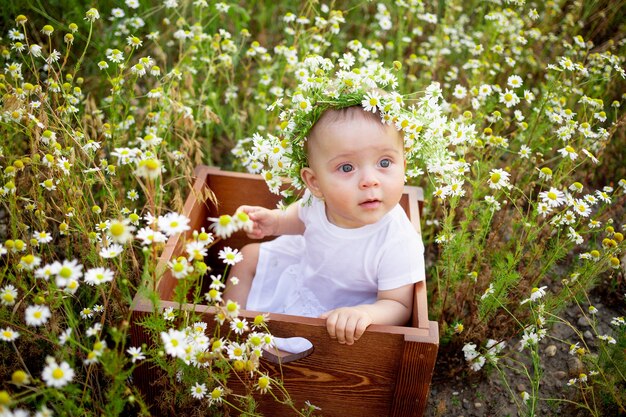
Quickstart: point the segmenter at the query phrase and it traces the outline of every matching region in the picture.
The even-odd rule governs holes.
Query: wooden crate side
[[[341,345],[329,339],[323,320],[296,316],[271,314],[270,330],[275,336],[288,337],[296,335],[306,337],[314,343],[315,349],[312,355],[293,363],[283,364],[282,369],[264,360],[264,367],[276,375],[283,373],[287,390],[299,401],[308,400],[323,407],[322,415],[359,415],[366,416],[391,415],[392,410],[400,410],[398,415],[414,415],[415,406],[408,407],[416,401],[425,405],[432,373],[404,370],[404,366],[411,366],[411,355],[424,355],[429,352],[437,353],[438,336],[433,336],[432,325],[428,321],[426,286],[417,284],[415,295],[415,306],[412,320],[414,327],[390,326],[370,326],[360,341],[352,346]],[[261,176],[223,171],[201,165],[196,170],[196,180],[185,204],[184,214],[192,219],[192,230],[208,225],[206,217],[232,213],[242,204],[258,205],[273,207],[281,198],[270,193]],[[137,296],[133,308],[132,339],[139,344],[150,341],[136,322],[146,312],[152,312],[152,304]],[[401,203],[415,226],[419,229],[419,188],[407,187]],[[159,281],[160,308],[181,307],[170,300],[177,281],[167,271]],[[182,251],[182,237],[170,239],[159,264],[164,270],[168,261]],[[223,245],[239,248],[249,242],[244,233],[239,233],[210,249],[214,257]],[[291,415],[268,397],[260,405],[266,416]],[[138,371],[146,381],[143,385],[150,398],[158,398],[158,392],[150,387],[156,371],[139,367]],[[185,305],[184,308],[207,314],[205,321],[213,323],[212,308],[204,305]],[[421,387],[416,391],[406,387],[419,380],[426,385],[426,391]],[[241,311],[243,317],[254,318],[255,312]],[[217,260],[211,258],[206,261],[211,265]],[[422,363],[421,368],[427,370],[429,365]],[[421,345],[434,345],[434,349]],[[409,414],[400,414],[408,409]]]
[[[176,280],[171,278],[171,273],[167,267],[167,263],[174,257],[179,255],[183,250],[182,246],[192,234],[194,230],[199,230],[207,224],[207,218],[209,211],[208,206],[215,197],[206,186],[207,178],[213,171],[208,167],[200,165],[195,168],[194,175],[195,179],[186,200],[181,214],[187,216],[190,220],[189,224],[190,228],[188,232],[175,235],[168,239],[165,247],[160,257],[157,265],[155,274],[158,280],[156,287],[157,292],[161,299],[168,300],[173,298],[173,292],[176,285]]]
[[[431,341],[411,341],[407,339],[403,345],[402,357],[397,378],[391,411],[389,415],[393,417],[418,417],[423,415],[426,409],[432,377],[438,351],[439,338],[438,331],[438,323],[434,321],[429,321]]]

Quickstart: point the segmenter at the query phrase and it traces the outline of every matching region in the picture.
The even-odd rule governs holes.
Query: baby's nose
[[[379,185],[379,181],[377,175],[369,170],[367,170],[363,172],[363,173],[359,184],[360,188],[367,188],[374,187]]]

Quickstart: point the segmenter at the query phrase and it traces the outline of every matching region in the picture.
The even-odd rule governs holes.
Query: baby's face
[[[375,223],[397,205],[403,192],[405,174],[404,173],[405,164],[402,138],[395,128],[364,117],[357,117],[324,124],[317,129],[314,139],[308,144],[309,168],[303,169],[302,176],[312,193],[325,201],[327,218],[331,223],[344,228],[355,228]]]

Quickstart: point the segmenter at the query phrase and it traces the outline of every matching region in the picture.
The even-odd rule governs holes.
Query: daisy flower
[[[107,234],[113,242],[123,245],[134,238],[132,233],[136,228],[130,224],[130,219],[123,219],[121,220],[111,220],[108,227]]]
[[[25,321],[27,325],[37,327],[42,325],[46,323],[51,316],[50,310],[47,306],[43,305],[31,305],[26,308],[25,313]]]
[[[147,246],[151,245],[155,243],[162,243],[167,241],[167,236],[157,230],[153,230],[151,227],[147,226],[139,230],[135,235],[136,239],[140,240],[142,245]]]
[[[512,90],[506,89],[505,90],[505,91],[500,93],[500,97],[499,99],[500,103],[501,103],[505,104],[507,108],[513,107],[514,106],[518,104],[520,100],[518,96]]]
[[[76,260],[69,261],[65,259],[62,263],[54,262],[52,266],[56,279],[57,286],[61,287],[65,287],[70,282],[68,281],[77,280],[81,278],[83,274],[82,270],[83,266]]]
[[[19,332],[16,331],[9,327],[7,327],[0,330],[0,340],[7,342],[11,342],[15,340],[20,336]]]
[[[219,404],[221,404],[222,400],[223,400],[224,392],[223,388],[219,387],[215,387],[210,394],[210,398],[209,401],[210,405]]]
[[[132,363],[137,363],[135,362],[143,360],[145,359],[145,355],[143,353],[141,349],[143,349],[140,347],[130,347],[125,351],[130,355]]]
[[[175,260],[171,261],[167,264],[171,271],[173,276],[177,279],[181,279],[184,278],[194,271],[193,266],[189,264],[186,258],[183,257],[179,257]]]
[[[237,317],[239,314],[240,307],[238,303],[237,302],[232,300],[228,300],[226,304],[226,313],[231,317]]]
[[[40,244],[46,244],[52,241],[52,237],[51,234],[45,231],[36,231],[33,236]]]
[[[170,212],[163,216],[159,216],[157,222],[159,228],[165,235],[170,236],[189,230],[190,228],[189,224],[190,220],[189,218],[181,214],[174,212]]]
[[[244,343],[231,342],[228,346],[227,350],[227,354],[230,360],[240,360],[245,358],[246,351],[246,347]]]
[[[258,380],[256,385],[256,389],[260,391],[261,393],[265,393],[270,389],[271,389],[270,383],[271,381],[270,377],[266,375],[262,375]]]
[[[545,216],[551,213],[553,211],[552,210],[551,206],[546,203],[542,202],[539,202],[537,206],[537,213],[541,215]]]
[[[161,338],[165,348],[167,354],[173,357],[183,358],[186,354],[188,344],[186,340],[186,336],[184,332],[174,329],[169,329],[168,332],[161,332]]]
[[[48,357],[46,360],[47,364],[42,373],[42,378],[46,385],[50,387],[60,388],[68,384],[74,377],[75,373],[68,363],[64,361],[59,365],[54,358]]]
[[[218,218],[208,218],[212,223],[210,227],[214,232],[217,236],[223,239],[229,238],[237,229],[237,224],[235,220],[229,215],[222,215]]]
[[[520,304],[524,304],[530,301],[535,301],[545,296],[547,286],[544,286],[539,288],[537,287],[532,288],[530,297],[522,301]]]
[[[550,180],[552,177],[553,173],[551,169],[547,167],[544,167],[539,170],[539,177],[542,179],[546,180]]]
[[[155,158],[148,158],[137,161],[137,168],[134,173],[139,177],[150,179],[155,179],[159,177],[163,169],[161,161]]]
[[[494,169],[490,171],[490,176],[488,182],[490,188],[495,189],[508,188],[509,184],[508,181],[510,174],[505,171],[501,169]]]
[[[582,217],[587,217],[591,214],[591,209],[588,203],[581,199],[576,199],[573,206],[572,207],[575,213]]]
[[[99,255],[103,258],[107,259],[116,257],[122,253],[123,249],[124,248],[120,245],[115,243],[108,246],[109,247],[104,247],[100,250]]]
[[[234,318],[230,323],[231,328],[235,333],[240,335],[249,330],[249,328],[247,320],[238,318]]]
[[[191,395],[196,399],[201,399],[205,397],[207,392],[207,389],[205,383],[199,384],[197,381],[194,386],[191,387]]]
[[[169,307],[165,309],[164,308],[163,314],[162,312],[164,320],[168,321],[172,321],[176,318],[176,314],[173,308],[174,307]]]
[[[239,262],[243,259],[243,255],[237,249],[233,249],[229,247],[224,247],[219,253],[219,259],[222,259],[225,264],[233,266]]]
[[[15,287],[10,284],[6,284],[0,291],[0,304],[7,306],[11,306],[15,304],[18,293]]]
[[[544,191],[539,193],[539,198],[541,198],[543,202],[547,204],[551,207],[558,207],[566,202],[564,193],[557,189],[552,186],[548,191]]]
[[[531,153],[531,149],[527,146],[526,145],[522,145],[518,153],[520,157],[525,159],[529,158]]]
[[[239,211],[232,218],[235,224],[236,230],[244,230],[248,232],[252,230],[254,224],[247,213],[243,211]]]
[[[595,195],[601,200],[606,203],[611,203],[611,198],[606,191],[596,190]]]
[[[466,97],[467,95],[467,90],[464,86],[460,85],[456,85],[452,94],[453,94],[454,97],[458,99],[462,99]]]
[[[375,113],[381,104],[381,98],[379,93],[375,91],[372,91],[365,94],[361,104],[365,111],[370,111]]]
[[[578,155],[576,152],[574,148],[569,145],[565,147],[558,150],[558,151],[564,159],[565,158],[569,157],[572,161],[576,159],[577,159]]]
[[[508,77],[507,83],[510,87],[515,88],[521,87],[523,83],[523,81],[521,77],[517,75],[510,75],[512,76]]]
[[[86,271],[84,278],[86,284],[93,286],[113,281],[114,277],[114,272],[108,268],[100,267],[95,267],[97,268],[92,268]]]
[[[206,246],[207,246],[211,244],[214,240],[213,234],[205,232],[205,230],[203,226],[198,234],[197,232],[196,240]]]
[[[483,300],[495,292],[495,287],[494,289],[493,283],[490,283],[489,287],[487,288],[481,296],[481,300]]]
[[[570,191],[579,193],[583,191],[584,187],[580,182],[574,182],[568,187]]]
[[[206,255],[207,257],[207,249],[204,243],[197,241],[193,241],[186,244],[185,249],[188,255],[188,259],[190,262],[194,260],[199,260],[199,261],[203,260]]]

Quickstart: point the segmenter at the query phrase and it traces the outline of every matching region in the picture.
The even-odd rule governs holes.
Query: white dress
[[[375,303],[379,290],[390,290],[425,279],[423,249],[421,238],[399,204],[377,223],[354,229],[341,228],[330,223],[326,217],[324,203],[315,197],[307,198],[308,191],[302,200],[311,204],[300,203],[299,216],[306,228],[304,235],[285,235],[261,244],[257,269],[248,298],[246,309],[250,310],[316,317],[324,312],[340,307]]]

